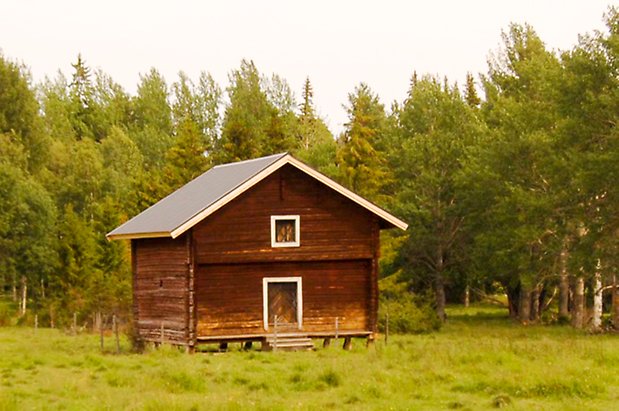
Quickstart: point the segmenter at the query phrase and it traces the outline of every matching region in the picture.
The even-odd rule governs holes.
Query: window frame
[[[296,247],[300,247],[300,215],[271,215],[271,244],[272,248]],[[295,241],[289,242],[277,242],[276,239],[277,235],[276,230],[276,222],[281,220],[293,220],[295,223]]]

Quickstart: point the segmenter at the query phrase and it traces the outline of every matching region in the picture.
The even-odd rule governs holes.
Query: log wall
[[[332,261],[321,262],[312,261],[301,264],[293,262],[253,264],[202,265],[198,267],[196,278],[198,336],[253,334],[264,333],[263,320],[263,277],[301,277],[303,297],[303,330],[310,332],[334,332],[337,316],[339,331],[354,330],[370,330],[370,282],[371,260]]]
[[[274,173],[194,227],[194,239],[196,243],[196,264],[248,263],[246,262],[369,259],[374,257],[373,225],[377,223],[370,212],[300,171],[292,166],[286,166]],[[271,248],[270,219],[272,215],[300,215],[300,247]]]
[[[188,326],[189,320],[189,290],[190,246],[187,234],[176,239],[164,238],[133,240],[134,300],[134,314],[136,319],[135,323],[140,336],[147,341],[161,341],[161,329],[162,323],[164,330],[163,341],[184,344],[189,343],[190,331]]]

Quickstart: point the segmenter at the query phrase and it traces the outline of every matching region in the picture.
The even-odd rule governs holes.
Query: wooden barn
[[[198,344],[211,342],[256,341],[281,347],[311,344],[310,338],[345,338],[345,346],[352,337],[373,337],[377,331],[379,230],[390,228],[407,229],[407,224],[287,154],[282,154],[216,166],[109,233],[109,240],[131,239],[133,286],[133,309],[136,330],[144,341],[161,342],[184,345],[191,349]]]

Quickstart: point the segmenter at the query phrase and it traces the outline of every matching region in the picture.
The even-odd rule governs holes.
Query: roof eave
[[[118,240],[135,239],[158,238],[168,238],[172,237],[170,232],[152,232],[148,233],[125,233],[119,234],[107,233],[106,237],[108,241]]]

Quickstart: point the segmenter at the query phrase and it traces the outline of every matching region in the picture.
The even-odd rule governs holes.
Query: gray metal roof
[[[287,155],[287,152],[256,159],[216,166],[206,172],[107,234],[107,238],[114,238],[150,236],[155,233],[161,236],[168,235],[198,214],[209,207],[258,173]]]

